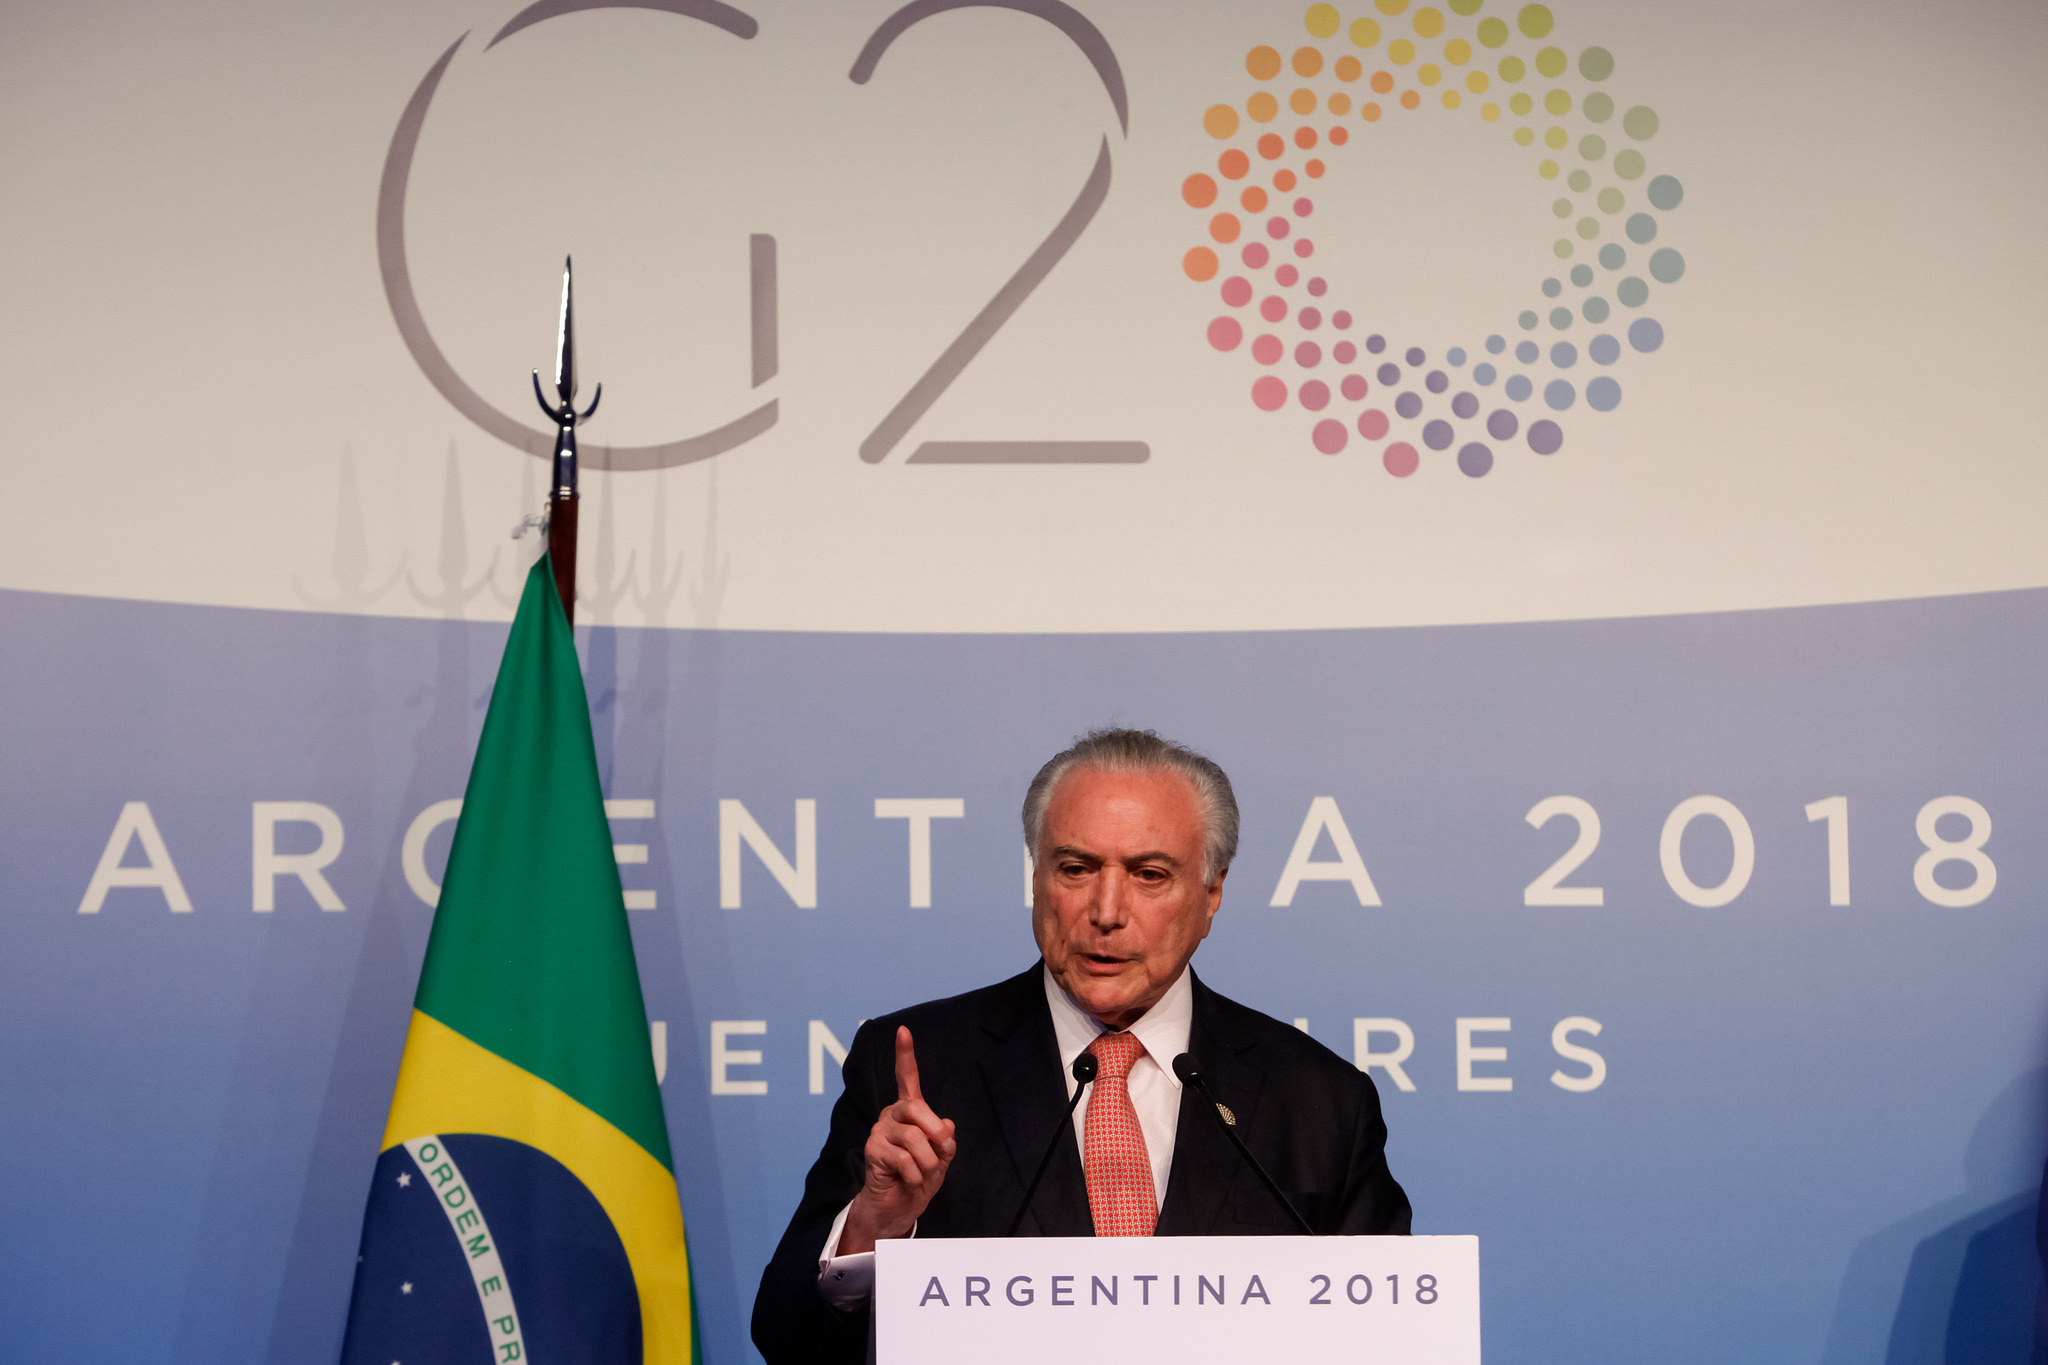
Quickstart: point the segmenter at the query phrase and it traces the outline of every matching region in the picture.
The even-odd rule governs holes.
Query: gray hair
[[[1162,738],[1154,731],[1112,727],[1093,730],[1047,762],[1032,780],[1023,802],[1022,820],[1026,846],[1034,859],[1038,856],[1045,813],[1057,784],[1071,771],[1078,767],[1119,774],[1144,775],[1163,772],[1179,775],[1193,787],[1202,815],[1204,863],[1202,879],[1206,884],[1228,869],[1236,853],[1239,830],[1239,814],[1231,784],[1221,767],[1212,760],[1180,744]]]

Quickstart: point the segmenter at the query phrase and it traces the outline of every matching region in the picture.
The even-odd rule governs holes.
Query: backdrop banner
[[[972,637],[605,630],[590,633],[587,673],[675,1152],[710,1355],[740,1356],[754,1283],[785,1223],[839,1087],[835,1054],[864,1017],[991,981],[1032,961],[1018,808],[1031,772],[1086,719],[1137,720],[1201,742],[1234,776],[1246,820],[1216,930],[1195,961],[1207,981],[1373,1067],[1419,1230],[1482,1237],[1489,1359],[1873,1359],[1900,1343],[2027,1341],[2034,1299],[2033,1205],[2044,1149],[2043,692],[2048,592],[1615,622],[1230,635]],[[148,1338],[180,1360],[311,1359],[337,1344],[363,1210],[445,847],[504,628],[11,595],[4,596],[9,930],[4,976],[9,1317],[25,1343],[105,1358]],[[80,1318],[81,1284],[120,1281],[123,1311]]]
[[[1300,1027],[1374,1076],[1419,1232],[1480,1237],[1490,1362],[2002,1361],[2040,1350],[2034,1210],[2048,1148],[2047,460],[2030,393],[2047,364],[2048,12],[2041,5],[1453,0],[745,0],[432,0],[319,8],[208,0],[164,10],[88,0],[9,14],[0,34],[0,163],[18,210],[0,217],[0,370],[15,381],[0,597],[0,1339],[22,1360],[333,1362],[438,882],[542,501],[550,433],[527,374],[551,362],[562,257],[575,254],[581,377],[607,394],[587,429],[577,639],[685,1217],[706,1360],[745,1361],[752,1292],[824,1133],[843,1048],[863,1018],[1008,976],[1032,962],[1018,804],[1038,764],[1093,725],[1149,726],[1212,754],[1238,784],[1245,838],[1197,969],[1213,987]]]

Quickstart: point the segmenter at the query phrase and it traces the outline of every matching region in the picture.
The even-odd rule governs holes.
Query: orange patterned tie
[[[1085,1180],[1096,1236],[1148,1236],[1154,1233],[1158,1210],[1151,1165],[1142,1131],[1129,1097],[1127,1082],[1130,1067],[1144,1052],[1143,1044],[1127,1031],[1099,1035],[1087,1050],[1097,1059],[1100,1068],[1085,1116],[1083,1146]]]

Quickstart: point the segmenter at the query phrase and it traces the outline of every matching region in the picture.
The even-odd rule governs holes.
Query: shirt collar
[[[1178,1089],[1181,1083],[1171,1068],[1172,1059],[1188,1050],[1192,1018],[1191,970],[1185,966],[1164,996],[1127,1030],[1144,1046],[1146,1053]],[[1047,967],[1042,966],[1042,981],[1053,1022],[1063,1070],[1070,1070],[1073,1062],[1099,1035],[1111,1031],[1084,1009],[1060,986]]]

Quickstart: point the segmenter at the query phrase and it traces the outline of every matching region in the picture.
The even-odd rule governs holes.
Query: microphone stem
[[[1209,1107],[1216,1121],[1245,1162],[1255,1173],[1275,1199],[1287,1211],[1304,1235],[1315,1236],[1314,1230],[1286,1196],[1261,1164],[1253,1156],[1232,1125],[1224,1119],[1222,1111],[1214,1099],[1199,1072],[1188,1077]]]
[[[1014,1237],[1038,1187],[1048,1170],[1050,1163],[1059,1147],[1061,1135],[1071,1128],[1074,1113],[1087,1089],[1087,1082],[1077,1084],[1066,1111],[1033,1176],[1017,1211],[1004,1235]]]

